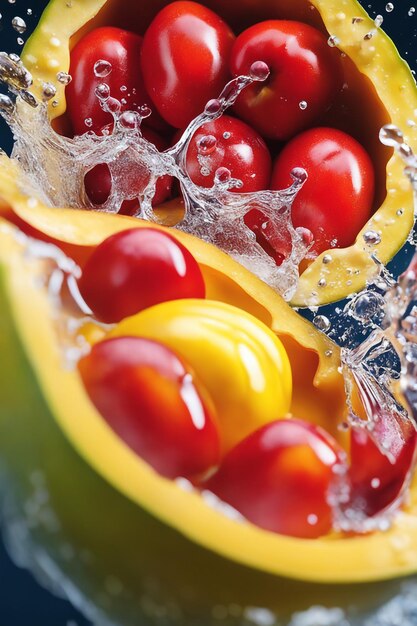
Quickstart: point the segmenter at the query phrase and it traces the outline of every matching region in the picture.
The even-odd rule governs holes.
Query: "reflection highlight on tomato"
[[[95,344],[90,353],[79,361],[78,367],[90,399],[107,422],[125,443],[162,475],[171,478],[182,476],[191,479],[219,462],[220,446],[215,414],[206,393],[202,390],[192,371],[171,349],[155,341],[136,337],[117,337]]]
[[[271,189],[284,189],[292,183],[291,172],[295,167],[304,168],[309,177],[295,199],[292,208],[292,218],[294,226],[308,228],[314,235],[313,253],[318,254],[331,247],[347,247],[353,243],[358,233],[371,216],[374,193],[374,169],[370,158],[366,151],[354,138],[339,130],[331,128],[314,128],[298,135],[285,146],[274,162]]]

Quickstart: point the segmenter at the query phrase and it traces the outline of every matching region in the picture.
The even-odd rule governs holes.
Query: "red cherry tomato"
[[[118,337],[94,344],[90,354],[79,361],[79,370],[90,399],[107,422],[126,444],[164,476],[171,478],[182,476],[188,478],[193,477],[207,470],[218,462],[220,451],[219,437],[214,414],[203,398],[194,375],[176,354],[164,345],[147,339],[134,337]]]
[[[394,464],[381,452],[368,433],[362,429],[351,429],[351,465],[349,473],[352,487],[351,502],[350,504],[353,508],[357,507],[368,516],[373,516],[382,511],[396,500],[402,489],[412,465],[417,441],[417,434],[413,429],[406,441],[399,442],[401,447],[397,452],[397,457]]]
[[[98,205],[104,204],[110,195],[111,189],[111,176],[109,168],[106,164],[99,164],[87,173],[84,178],[85,189],[88,197],[93,204]],[[159,178],[156,184],[155,194],[152,202],[153,206],[157,206],[169,197],[173,181],[171,176],[166,175]],[[144,138],[151,142],[157,147],[159,151],[163,151],[167,146],[166,142],[155,132],[143,126],[142,131]],[[127,215],[131,215],[135,213],[139,206],[137,199],[125,200],[120,208],[119,213]],[[143,180],[143,191],[149,181],[149,176],[142,168],[138,168],[136,179]]]
[[[143,74],[146,87],[159,112],[166,121],[177,128],[185,127],[192,119],[202,112],[207,101],[217,96],[229,79],[228,63],[234,39],[233,32],[221,18],[209,9],[195,2],[179,1],[170,4],[159,12],[145,33],[141,57]]]
[[[329,533],[332,525],[331,509],[327,501],[327,493],[334,475],[333,468],[341,458],[341,451],[336,441],[320,428],[297,419],[283,419],[269,424],[256,431],[240,443],[226,455],[218,471],[208,483],[207,487],[221,499],[228,503],[245,516],[248,520],[261,527],[274,532],[304,538],[314,538]]]
[[[312,251],[318,254],[331,247],[346,247],[353,243],[358,233],[371,216],[374,192],[374,169],[370,158],[364,149],[355,139],[343,132],[332,128],[315,128],[298,135],[285,146],[274,164],[271,185],[271,189],[284,189],[292,183],[290,173],[293,168],[298,167],[304,168],[310,176],[296,197],[292,209],[292,219],[295,226],[308,228],[315,235]]]
[[[92,253],[83,269],[79,284],[81,294],[98,319],[108,323],[117,322],[146,308],[165,301],[186,298],[205,298],[205,285],[199,265],[189,251],[173,237],[165,232],[154,228],[136,228],[120,232],[103,241]]]
[[[243,90],[235,105],[237,114],[265,137],[286,140],[312,124],[317,117],[328,109],[342,84],[342,73],[339,50],[329,47],[326,37],[316,29],[303,23],[292,21],[271,20],[256,24],[243,32],[238,36],[234,45],[231,58],[231,70],[234,75],[249,74],[251,65],[257,61],[264,61],[270,69],[270,75],[265,82],[257,82]]]
[[[215,173],[218,168],[225,167],[231,172],[231,176],[241,180],[243,185],[238,191],[249,192],[265,189],[270,185],[271,159],[268,148],[262,138],[244,122],[228,116],[223,116],[217,120],[205,124],[194,134],[188,149],[186,162],[187,172],[194,183],[203,187],[213,187]]]
[[[88,131],[99,132],[101,128],[113,121],[112,115],[101,108],[99,98],[94,94],[98,84],[105,83],[110,87],[110,96],[122,102],[121,110],[137,110],[143,105],[147,105],[153,110],[152,115],[147,119],[147,123],[158,130],[167,127],[152,106],[151,101],[145,89],[140,69],[140,57],[143,39],[137,34],[117,28],[109,27],[102,27],[93,30],[82,38],[71,51],[70,70],[72,80],[66,88],[67,109],[74,133],[80,135]],[[100,72],[101,76],[96,76],[94,68],[97,61],[104,61],[111,64],[111,71],[102,64]],[[87,126],[85,120],[92,120]]]

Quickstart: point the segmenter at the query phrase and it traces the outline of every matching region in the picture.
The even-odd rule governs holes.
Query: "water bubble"
[[[215,136],[211,135],[206,135],[199,139],[197,147],[198,153],[204,156],[210,155],[216,150],[217,144],[217,140]]]
[[[206,177],[210,175],[211,171],[210,169],[204,166],[200,168],[200,171],[201,175]]]
[[[326,332],[330,330],[331,326],[330,320],[327,317],[323,315],[316,315],[313,320],[313,322],[317,329],[323,332]]]
[[[120,101],[115,98],[111,97],[106,101],[106,109],[110,112],[115,114],[119,113],[121,109],[121,105]]]
[[[26,31],[27,27],[26,23],[25,22],[21,17],[17,16],[15,16],[12,20],[12,25],[15,30],[19,33],[22,34]]]
[[[416,10],[415,7],[410,7],[409,11],[408,12],[408,16],[410,16],[410,17],[414,15]]]
[[[58,82],[59,82],[64,85],[68,85],[72,80],[72,76],[70,74],[63,71],[59,72],[58,71],[57,78]]]
[[[93,124],[93,122],[92,118],[85,118],[84,122],[86,127],[91,128]]]
[[[290,174],[292,179],[295,181],[299,182],[300,184],[305,182],[309,176],[304,168],[296,167],[291,170]]]
[[[377,314],[383,310],[384,300],[380,294],[373,292],[363,292],[354,298],[350,305],[350,311],[352,316],[359,321],[367,323],[371,321]]]
[[[226,130],[223,134],[223,138],[226,140],[230,138],[231,137],[231,133],[227,131]]]
[[[127,87],[126,85],[122,85],[120,88],[121,93],[122,92],[126,92],[127,91]]]
[[[373,230],[368,230],[363,234],[363,238],[364,242],[368,245],[378,245],[381,241],[381,235],[375,231]]]
[[[317,284],[318,284],[319,287],[324,287],[328,284],[327,283],[325,278],[320,278]]]
[[[107,100],[110,96],[110,90],[109,86],[105,83],[101,83],[96,87],[95,92],[95,94],[98,99],[103,101]]]
[[[42,99],[45,101],[51,100],[56,94],[56,88],[52,83],[46,82],[42,84]]]
[[[33,10],[30,8],[28,8],[27,11],[27,15],[31,16],[33,14]]]
[[[263,81],[267,79],[270,73],[270,69],[266,63],[262,61],[256,61],[251,65],[250,70],[250,75],[254,80],[259,81]]]
[[[332,256],[329,254],[325,254],[322,259],[322,263],[324,264],[328,264],[332,262]]]
[[[133,111],[125,111],[120,115],[119,122],[121,126],[127,129],[134,130],[140,127],[141,119],[139,114]]]
[[[339,45],[340,44],[340,40],[336,35],[332,35],[328,38],[327,42],[330,47],[335,47]]]
[[[386,4],[385,8],[386,12],[390,13],[391,12],[394,10],[394,6],[393,3],[390,2]]]
[[[224,184],[229,182],[231,178],[231,173],[229,169],[225,167],[221,167],[216,170],[214,179],[216,184]]]
[[[16,40],[18,45],[22,46],[24,44],[24,40],[20,37],[19,36]]]
[[[95,63],[94,68],[94,73],[96,77],[104,77],[108,76],[111,72],[112,71],[112,67],[111,63],[105,60],[101,59]]]
[[[305,110],[306,109],[308,105],[307,101],[303,100],[299,102],[299,107],[301,110]]]
[[[220,111],[221,107],[221,101],[217,99],[213,99],[208,101],[205,107],[204,112],[207,114],[211,115],[216,114]]]

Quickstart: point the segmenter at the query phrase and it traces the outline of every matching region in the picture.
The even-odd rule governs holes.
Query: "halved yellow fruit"
[[[401,59],[392,41],[373,22],[356,0],[259,0],[255,3],[251,0],[223,2],[216,0],[203,0],[205,4],[223,16],[236,31],[263,19],[277,18],[296,19],[314,25],[337,39],[339,48],[346,54],[345,61],[346,78],[349,88],[343,93],[330,116],[319,122],[335,125],[350,132],[365,145],[372,158],[376,169],[377,189],[374,214],[358,235],[355,244],[345,249],[331,249],[332,262],[323,264],[324,252],[304,270],[292,302],[296,306],[319,305],[338,300],[363,288],[375,267],[362,235],[368,230],[376,231],[381,237],[381,242],[373,249],[383,263],[388,262],[404,244],[413,222],[413,200],[410,186],[403,173],[403,165],[400,159],[380,144],[378,138],[379,130],[384,123],[393,123],[403,130],[406,140],[415,151],[417,142],[407,122],[414,119],[417,106],[417,89],[409,68]],[[119,0],[88,0],[69,2],[65,0],[51,0],[40,20],[39,25],[25,46],[22,59],[34,76],[34,90],[39,95],[43,82],[52,82],[57,88],[57,106],[50,108],[50,119],[60,118],[61,126],[66,107],[64,86],[56,80],[57,71],[69,71],[69,50],[82,35],[100,25],[114,25],[143,33],[153,17],[168,1],[164,0],[146,0],[136,3]],[[347,108],[351,112],[347,121],[343,113]],[[372,38],[364,36],[372,32]]]

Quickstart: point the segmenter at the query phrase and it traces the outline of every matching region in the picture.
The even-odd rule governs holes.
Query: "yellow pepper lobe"
[[[224,451],[228,450],[249,434],[264,424],[284,416],[290,409],[292,390],[292,376],[290,362],[281,341],[268,327],[251,315],[232,306],[220,302],[207,300],[178,300],[158,305],[124,320],[111,332],[111,336],[140,336],[161,341],[182,357],[193,369],[210,394],[218,414]]]

